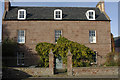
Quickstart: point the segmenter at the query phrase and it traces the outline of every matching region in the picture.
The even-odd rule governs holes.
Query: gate
[[[61,57],[57,57],[59,58],[56,58],[55,63],[55,68],[58,69],[62,69],[63,62]]]

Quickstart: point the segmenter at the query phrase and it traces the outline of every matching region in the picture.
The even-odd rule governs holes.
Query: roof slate
[[[95,7],[17,7],[13,6],[15,7],[12,6],[8,12],[6,14],[4,19],[7,20],[18,20],[17,17],[19,8],[20,9],[25,9],[27,11],[27,15],[26,20],[54,20],[54,10],[57,9],[61,9],[63,14],[62,13],[63,17],[62,20],[76,20],[81,21],[81,20],[85,21],[88,20],[85,14],[88,10],[95,10],[96,16],[96,20],[101,21],[108,21],[107,17],[97,8]]]

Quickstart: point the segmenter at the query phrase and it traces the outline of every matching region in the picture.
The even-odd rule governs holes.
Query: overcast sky
[[[10,4],[13,6],[43,6],[58,7],[95,7],[97,3],[97,1],[95,2],[31,2],[27,3],[29,2],[24,2],[20,3],[19,1],[19,3],[13,2]],[[109,17],[110,17],[111,21],[111,32],[113,33],[114,37],[117,37],[118,35],[118,2],[105,2],[105,10]],[[2,14],[3,10],[2,10],[4,6],[2,2],[0,2],[0,14]],[[0,20],[1,18],[0,23],[0,34],[1,34],[2,26],[1,28],[2,24],[1,25],[2,21],[2,15],[0,15]],[[0,36],[0,42],[1,40],[1,35]],[[10,1],[14,1],[16,0],[12,0]],[[70,0],[72,1],[74,0]]]

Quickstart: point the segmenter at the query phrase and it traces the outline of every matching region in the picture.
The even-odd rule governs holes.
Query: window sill
[[[90,20],[96,20],[94,19],[87,19]]]
[[[97,43],[88,42],[91,44],[95,44]]]
[[[19,44],[25,44],[25,42],[16,42]]]
[[[54,18],[54,20],[63,20],[60,18]]]
[[[25,20],[27,18],[18,18],[18,20]]]
[[[92,62],[89,64],[93,65],[97,65],[97,62]]]
[[[17,64],[17,66],[26,66],[23,64],[19,65],[21,64]]]

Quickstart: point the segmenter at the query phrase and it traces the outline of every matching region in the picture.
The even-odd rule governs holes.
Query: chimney
[[[9,11],[11,5],[9,0],[5,0],[4,5],[5,7],[5,11]]]
[[[105,12],[105,8],[104,1],[102,0],[99,2],[97,2],[99,3],[95,6],[100,9],[101,12]]]

